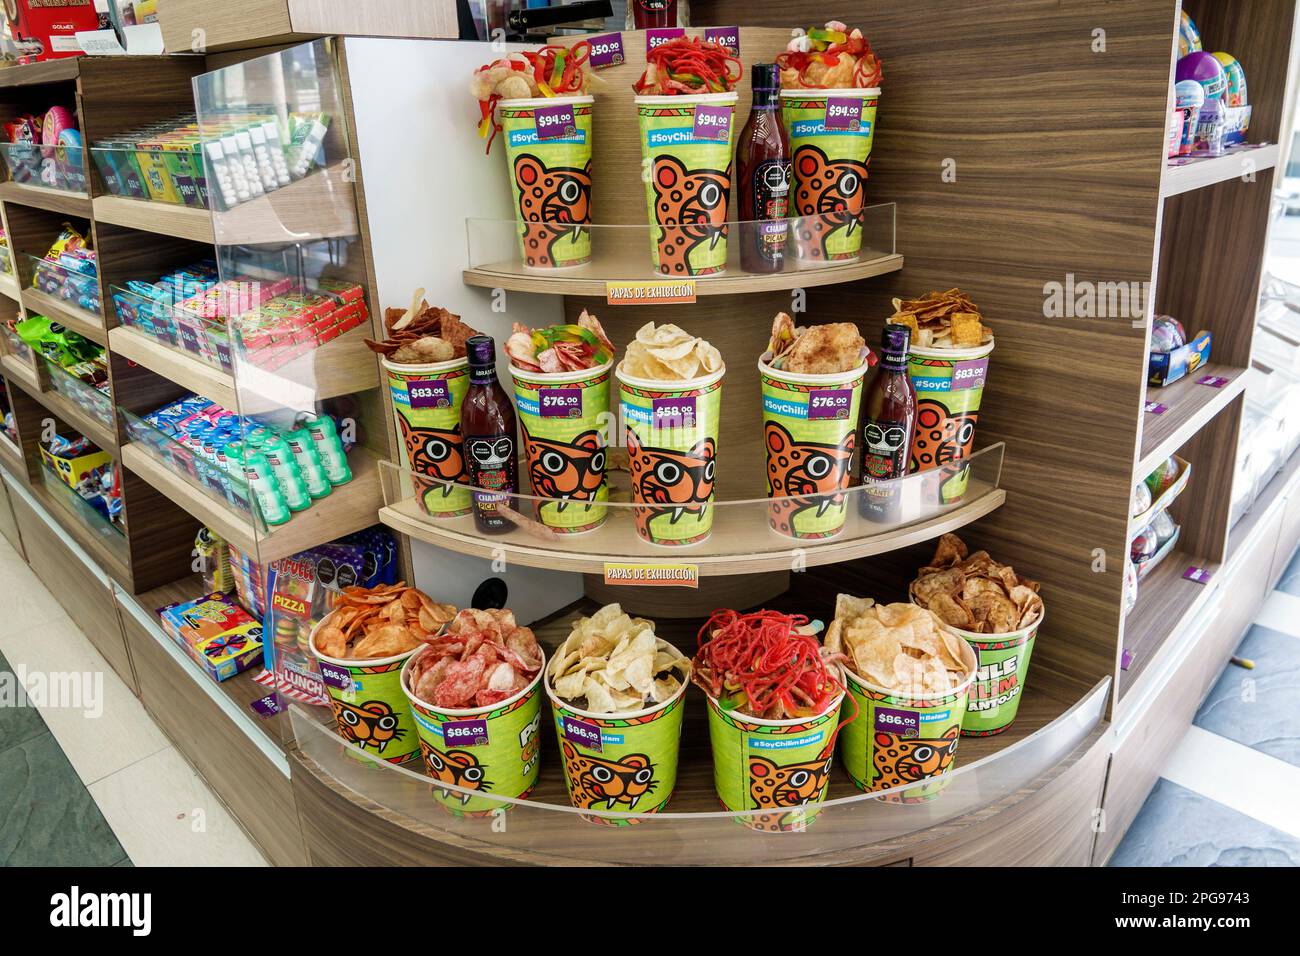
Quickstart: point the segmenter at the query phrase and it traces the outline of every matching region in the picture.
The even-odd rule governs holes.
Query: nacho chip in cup
[[[412,472],[435,479],[421,488],[424,509],[432,517],[445,519],[470,513],[470,494],[466,482],[460,425],[461,406],[469,384],[468,359],[461,358],[444,362],[419,365],[402,365],[383,358],[399,439]]]
[[[344,660],[326,656],[316,649],[314,628],[308,645],[329,695],[337,729],[342,739],[387,762],[401,764],[416,758],[420,745],[412,712],[402,688],[402,672],[407,662],[420,648],[384,658],[359,660]]]
[[[825,539],[837,535],[846,524],[848,507],[846,497],[832,492],[848,488],[856,446],[856,433],[867,362],[850,371],[832,374],[796,373],[770,367],[771,352],[761,358],[758,365],[761,380],[768,497],[780,499],[769,505],[769,522],[774,531],[797,539]]]
[[[576,808],[641,815],[659,812],[667,805],[675,786],[686,688],[690,681],[685,681],[668,701],[620,716],[605,716],[571,706],[556,695],[548,674],[544,684],[552,708],[555,729],[571,804]],[[583,817],[596,824],[621,826],[638,822],[603,816]]]
[[[770,812],[740,816],[735,819],[752,829],[768,831],[801,831],[817,814],[816,805],[824,801],[832,765],[836,732],[845,695],[842,691],[828,708],[817,716],[799,719],[769,720],[723,709],[715,698],[706,694],[715,788],[719,799],[729,811],[765,810]]]
[[[626,359],[614,369],[619,388],[619,415],[624,428],[628,451],[634,515],[639,536],[657,545],[682,546],[698,543],[708,538],[712,527],[716,459],[720,420],[721,386],[726,366],[696,378],[679,381],[657,380],[627,375],[624,370]]]
[[[941,469],[945,472],[938,491],[938,500],[945,504],[959,501],[965,492],[969,470],[958,465],[971,455],[980,405],[994,343],[990,343],[968,348],[942,349],[913,346],[910,352],[908,372],[916,392],[916,420],[910,458],[910,473]]]
[[[963,736],[992,736],[1006,730],[1015,719],[1023,691],[1035,639],[1043,618],[1041,613],[1033,624],[1013,632],[997,634],[971,632],[945,624],[946,628],[964,639],[977,657],[977,670],[970,690],[961,732]]]
[[[866,184],[880,90],[876,87],[817,90],[789,89],[780,91],[783,119],[789,133],[794,181],[790,214],[797,218],[794,224],[794,247],[800,266],[815,266],[858,258],[861,247]]]
[[[504,135],[516,214],[520,222],[521,250],[525,266],[538,269],[568,268],[588,263],[591,257],[592,115],[594,100],[590,95],[500,101],[498,115]]]
[[[532,491],[535,496],[557,500],[537,503],[538,519],[556,533],[573,534],[593,530],[603,524],[607,516],[608,487],[604,477],[610,414],[609,390],[613,359],[596,368],[567,372],[530,372],[511,365],[515,399]]]
[[[949,693],[921,696],[881,689],[844,667],[846,686],[858,709],[856,717],[842,729],[840,750],[845,769],[858,787],[869,792],[897,790],[931,778],[940,778],[931,783],[884,795],[881,800],[898,803],[921,803],[933,799],[948,782],[941,777],[954,765],[971,683],[975,675],[975,655],[967,644],[962,653],[971,674]]]
[[[643,162],[646,168],[645,189],[651,237],[652,262],[656,271],[671,278],[713,275],[724,271],[727,259],[727,217],[731,180],[734,113],[739,94],[733,92],[675,96],[636,96]]]
[[[400,687],[409,702],[418,736],[418,746],[427,773],[440,782],[489,795],[483,798],[435,787],[432,793],[438,802],[457,815],[485,815],[505,806],[491,797],[524,798],[536,786],[540,761],[540,685],[545,659],[535,678],[519,693],[498,703],[484,707],[454,709],[434,707],[414,694],[408,686],[407,672],[416,658],[416,650],[403,669]]]

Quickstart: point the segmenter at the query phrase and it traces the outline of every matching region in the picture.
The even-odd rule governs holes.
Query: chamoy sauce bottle
[[[630,0],[632,8],[634,25],[635,29],[640,30],[651,28],[673,27],[677,26],[677,0]]]
[[[861,477],[866,488],[860,498],[860,513],[868,520],[886,523],[897,519],[901,495],[897,485],[883,485],[876,490],[869,487],[875,483],[892,481],[906,476],[916,417],[915,390],[908,373],[910,327],[890,323],[885,326],[882,341],[882,357],[879,371],[865,399],[862,432]]]
[[[753,99],[751,112],[737,142],[738,181],[741,229],[740,261],[743,271],[763,274],[778,273],[784,268],[788,226],[787,222],[791,171],[791,156],[788,136],[781,118],[779,103],[779,69],[775,63],[759,63],[752,66]]]
[[[505,533],[514,527],[514,522],[501,513],[500,506],[513,507],[512,496],[517,493],[516,413],[510,399],[498,381],[494,339],[478,334],[467,341],[470,382],[461,408],[461,432],[468,479],[473,491],[475,522],[480,532],[487,534]]]

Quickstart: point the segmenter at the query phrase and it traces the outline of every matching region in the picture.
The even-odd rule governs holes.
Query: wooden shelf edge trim
[[[1211,398],[1171,434],[1162,440],[1150,450],[1143,453],[1139,459],[1134,470],[1134,482],[1142,480],[1158,465],[1191,439],[1204,425],[1215,417],[1244,391],[1252,375],[1251,369],[1240,369],[1229,383],[1215,390]]]

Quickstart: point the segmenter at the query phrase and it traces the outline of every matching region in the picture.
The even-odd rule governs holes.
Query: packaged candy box
[[[1208,330],[1197,333],[1190,341],[1169,351],[1161,352],[1152,350],[1149,357],[1149,384],[1153,386],[1162,386],[1169,385],[1207,363],[1210,357],[1212,336]]]
[[[165,632],[214,680],[220,682],[234,676],[261,660],[263,652],[262,625],[224,594],[215,592],[191,601],[174,603],[157,610]]]

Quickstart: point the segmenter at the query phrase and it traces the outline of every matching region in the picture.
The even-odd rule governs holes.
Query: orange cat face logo
[[[750,756],[749,761],[750,795],[756,809],[785,810],[802,806],[815,800],[824,790],[831,768],[831,757],[819,755],[815,760],[782,766],[762,757]]]
[[[722,172],[704,169],[688,170],[676,157],[660,156],[655,159],[651,179],[658,222],[681,225],[660,226],[658,242],[661,273],[675,276],[695,274],[689,266],[689,257],[694,250],[707,241],[711,250],[727,233],[726,223],[730,183],[730,170]]]
[[[715,471],[715,444],[712,438],[703,439],[687,452],[642,446],[632,430],[628,429],[629,472],[637,501],[662,505],[662,508],[635,508],[638,529],[648,534],[650,521],[664,514],[671,514],[671,523],[676,523],[683,513],[703,514],[713,496]]]
[[[604,482],[606,457],[604,445],[599,430],[585,431],[569,443],[532,436],[524,426],[522,430],[533,492],[542,497],[561,499],[558,508],[562,511],[569,500],[586,501],[594,499]]]
[[[780,423],[769,421],[765,429],[769,488],[773,498],[811,497],[808,501],[789,500],[773,502],[770,508],[776,522],[776,529],[784,533],[793,533],[795,515],[814,509],[819,518],[830,506],[842,504],[844,496],[832,493],[848,487],[856,443],[855,432],[849,432],[839,444],[812,442],[797,442]]]
[[[528,266],[547,267],[555,265],[552,250],[556,242],[567,235],[580,233],[590,221],[591,170],[590,161],[582,168],[548,168],[536,157],[525,154],[516,158],[514,169],[520,193],[519,202],[520,217],[524,224],[525,261]]]
[[[331,698],[331,703],[339,733],[346,740],[363,748],[373,748],[381,755],[391,741],[402,739],[407,732],[399,726],[399,718],[390,705],[381,701],[370,701],[357,705]]]
[[[798,227],[799,248],[812,259],[827,259],[826,240],[833,231],[846,226],[849,234],[857,227],[863,209],[868,171],[867,165],[849,160],[830,160],[822,150],[812,145],[804,145],[795,151],[792,164],[797,184],[794,203],[795,213],[802,218]]]
[[[411,426],[399,412],[397,416],[407,454],[407,459],[416,473],[430,476],[445,482],[455,482],[463,479],[464,463],[459,423],[451,430]],[[437,485],[445,498],[456,490],[450,485]]]
[[[917,402],[916,423],[911,455],[914,469],[945,465],[967,457],[971,451],[978,415],[974,412],[963,412],[954,416],[941,402],[925,399]]]
[[[904,786],[945,772],[953,765],[960,737],[960,727],[953,727],[939,739],[904,738],[894,734],[880,731],[874,732],[873,761],[874,777],[871,789],[884,789]]]
[[[486,778],[485,769],[469,750],[453,750],[444,752],[434,748],[421,739],[420,747],[429,775],[440,781],[464,789],[485,792],[490,791],[492,784]],[[464,805],[472,798],[467,794],[455,794]]]
[[[656,785],[655,770],[648,757],[642,754],[630,754],[613,761],[581,753],[574,745],[566,740],[561,743],[573,804],[578,809],[633,810],[642,797],[653,792]]]

